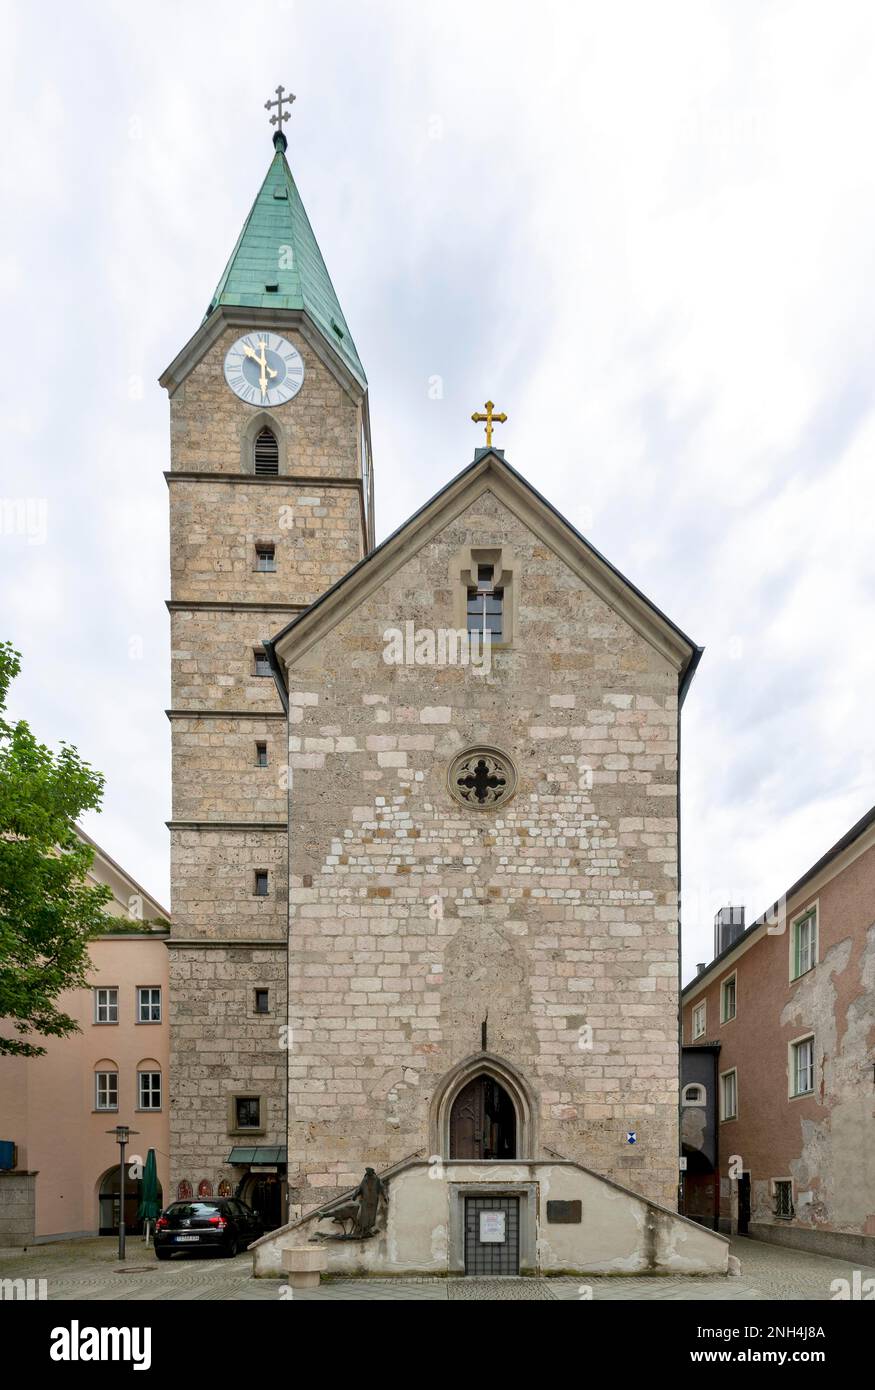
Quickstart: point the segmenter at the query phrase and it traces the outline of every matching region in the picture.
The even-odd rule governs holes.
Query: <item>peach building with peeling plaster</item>
[[[685,1063],[691,1050],[713,1048],[716,1053],[714,1095],[682,1088],[682,1124],[694,1158],[695,1134],[703,1134],[705,1106],[713,1112],[717,1128],[720,1230],[743,1232],[785,1245],[875,1264],[875,811],[874,807],[787,892],[786,896],[724,949],[682,992]],[[703,1123],[696,1127],[693,1100],[701,1102]],[[731,1163],[740,1176],[730,1177]]]

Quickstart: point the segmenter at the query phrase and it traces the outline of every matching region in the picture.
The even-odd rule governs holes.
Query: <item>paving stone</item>
[[[130,1264],[120,1272],[114,1238],[100,1238],[33,1246],[26,1251],[0,1249],[0,1279],[46,1278],[49,1300],[66,1299],[96,1302],[170,1300],[175,1301],[581,1301],[782,1301],[828,1301],[832,1298],[831,1282],[838,1278],[850,1279],[855,1267],[839,1260],[740,1238],[731,1244],[743,1267],[740,1279],[714,1276],[516,1278],[454,1278],[370,1279],[333,1277],[315,1289],[290,1291],[280,1280],[252,1279],[252,1257],[244,1253],[234,1259],[184,1257],[150,1267],[154,1255],[138,1242],[129,1242]],[[861,1267],[862,1278],[875,1277],[875,1268]]]

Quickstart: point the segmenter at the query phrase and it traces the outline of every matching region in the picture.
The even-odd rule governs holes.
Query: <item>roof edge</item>
[[[875,806],[873,806],[836,843],[789,888],[783,896],[783,900],[787,903],[847,849],[863,836],[868,829],[875,824]],[[713,969],[727,962],[738,948],[748,941],[757,930],[774,919],[775,912],[781,908],[779,898],[767,909],[734,941],[708,963],[706,969],[692,979],[681,991],[681,998],[705,981]]]
[[[648,616],[655,633],[667,629],[679,654],[686,650],[687,656],[677,661],[679,682],[684,695],[703,651],[696,643],[574,527],[571,522],[495,449],[478,449],[473,460],[451,479],[387,537],[303,611],[297,614],[269,640],[271,653],[278,657],[278,648],[295,629],[304,630],[313,621],[313,615],[333,600],[351,583],[397,546],[405,535],[425,524],[430,513],[437,512],[441,503],[448,500],[453,492],[461,493],[478,472],[481,476],[492,470],[499,478],[506,477],[527,497],[543,510],[554,526],[571,536],[598,568],[602,567],[618,592],[627,591]],[[658,648],[655,638],[642,632],[645,639]],[[610,599],[600,594],[609,605]]]
[[[171,397],[219,338],[225,327],[298,327],[309,345],[352,397],[358,402],[369,388],[363,372],[361,379],[354,373],[350,364],[333,346],[307,309],[292,309],[220,304],[203,321],[159,376],[158,383]]]

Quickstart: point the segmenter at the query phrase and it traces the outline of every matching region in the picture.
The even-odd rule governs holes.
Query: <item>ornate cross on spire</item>
[[[503,423],[509,418],[505,413],[494,413],[494,405],[493,401],[486,401],[485,406],[485,413],[474,412],[471,417],[475,423],[485,422],[486,444],[488,449],[492,447],[492,434],[494,422]]]
[[[281,84],[276,89],[276,100],[268,100],[265,104],[265,109],[277,108],[276,114],[270,116],[270,123],[278,127],[274,140],[276,144],[279,135],[282,148],[286,148],[287,141],[282,128],[284,123],[290,118],[290,111],[284,111],[283,106],[286,102],[290,108],[295,99],[295,94],[287,93]]]

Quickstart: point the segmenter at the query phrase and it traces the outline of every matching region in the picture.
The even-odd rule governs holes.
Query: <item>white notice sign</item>
[[[479,1239],[481,1243],[504,1243],[506,1238],[505,1231],[506,1212],[497,1210],[480,1211],[479,1218]]]

